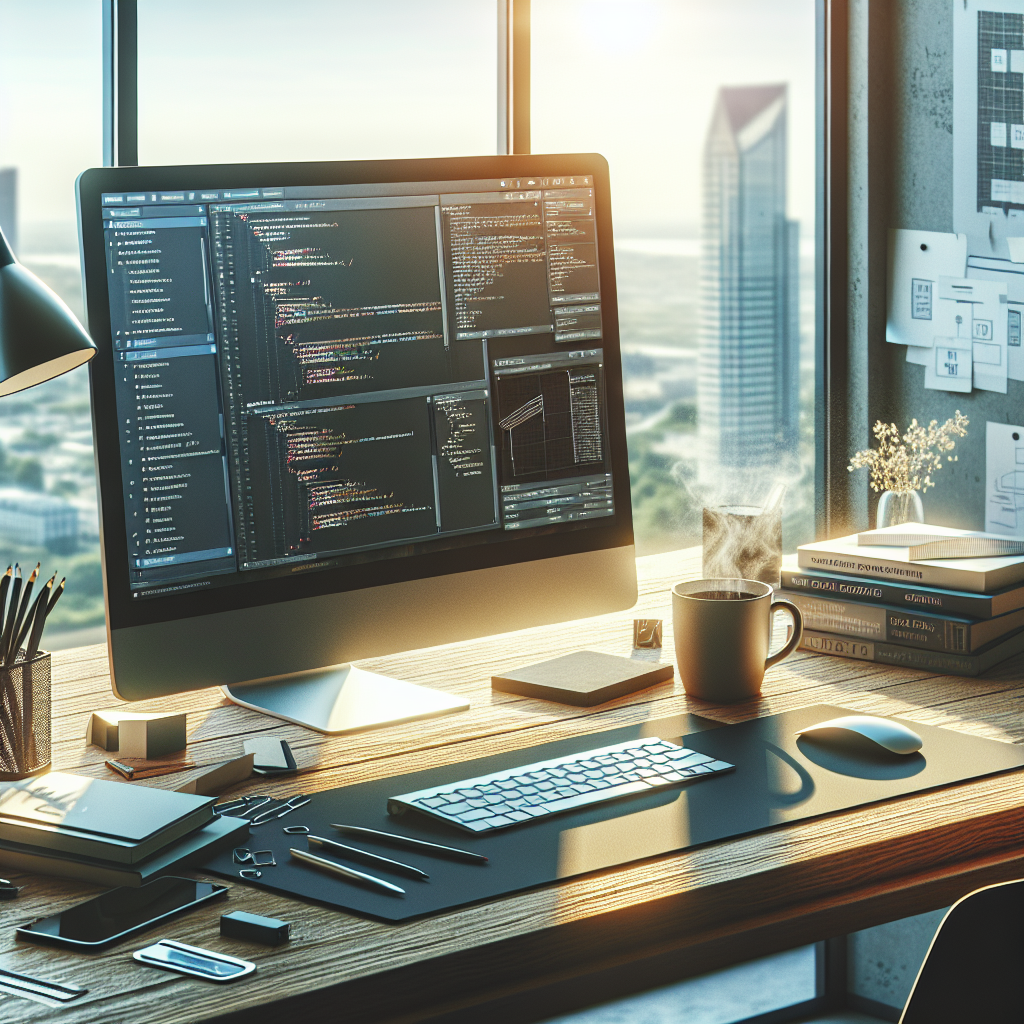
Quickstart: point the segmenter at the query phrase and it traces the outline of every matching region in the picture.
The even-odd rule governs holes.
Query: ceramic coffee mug
[[[790,602],[773,597],[773,589],[763,582],[740,579],[709,579],[676,584],[672,592],[674,638],[678,671],[687,695],[718,703],[739,701],[756,696],[760,691],[765,670],[794,651],[802,638],[803,625],[800,610]],[[774,616],[779,611],[789,612],[794,622],[794,633],[777,653],[769,654]]]

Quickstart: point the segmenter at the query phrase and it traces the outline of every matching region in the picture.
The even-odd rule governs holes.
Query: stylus
[[[318,845],[340,856],[353,860],[360,861],[383,868],[418,879],[427,880],[430,875],[416,867],[369,852],[340,843],[312,835],[308,835],[307,839],[309,843]]]
[[[387,892],[404,896],[405,890],[393,884],[373,876],[314,855],[307,852],[292,848],[288,851],[295,858],[334,875],[374,887],[379,888]]]
[[[455,859],[484,863],[488,861],[487,857],[473,852],[429,842],[398,834],[394,834],[363,827],[338,824],[332,824],[332,827],[344,833],[362,837],[392,845],[432,852]]]

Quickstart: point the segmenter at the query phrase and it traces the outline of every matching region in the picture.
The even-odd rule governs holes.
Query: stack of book
[[[1024,542],[916,523],[803,545],[783,562],[781,595],[800,607],[805,624],[801,649],[954,675],[975,676],[1024,649],[1024,552]]]
[[[53,772],[42,776],[0,784],[0,868],[51,875],[109,886],[140,886],[151,879],[193,863],[201,863],[224,848],[242,845],[249,834],[248,820],[219,816],[213,811],[214,798]]]

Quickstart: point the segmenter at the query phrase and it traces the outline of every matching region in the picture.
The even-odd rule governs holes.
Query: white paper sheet
[[[988,422],[986,433],[986,532],[1024,538],[1024,426]]]
[[[1007,393],[1007,344],[1008,322],[1007,287],[1005,282],[974,279],[940,277],[938,290],[939,298],[936,324],[940,329],[936,336],[963,339],[968,336],[973,344],[973,387],[980,389]]]
[[[1022,322],[1024,318],[1024,265],[1019,266],[1003,260],[969,257],[967,273],[968,278],[1005,282],[1007,286],[1007,375],[1010,380],[1024,381],[1024,352]]]
[[[890,229],[888,263],[888,311],[886,329],[886,341],[931,348],[936,335],[945,333],[935,328],[938,294],[937,282],[941,275],[960,279],[965,273],[967,249],[967,235],[895,229]]]
[[[936,338],[934,348],[929,350],[921,349],[930,359],[925,365],[925,387],[929,389],[965,393],[970,393],[972,389],[973,356],[972,343],[968,340]]]

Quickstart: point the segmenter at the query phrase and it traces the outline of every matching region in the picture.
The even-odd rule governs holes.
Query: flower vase
[[[876,517],[876,529],[908,523],[924,523],[923,505],[919,492],[915,490],[901,491],[887,491],[883,492],[879,498]]]

